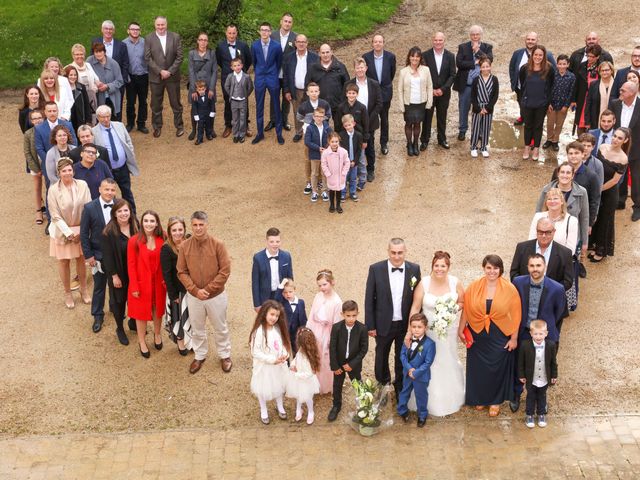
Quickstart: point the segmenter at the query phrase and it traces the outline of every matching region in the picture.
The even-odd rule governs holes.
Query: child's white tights
[[[268,418],[267,400],[260,396],[258,396],[259,404],[260,406],[261,418]],[[275,399],[278,412],[281,413],[285,413],[283,402],[283,398],[284,397],[280,396]]]
[[[308,413],[308,418],[313,419],[314,417],[314,407],[313,400],[308,401],[310,402],[303,402],[306,404]],[[303,403],[298,400],[296,402],[296,416],[295,418],[298,422],[302,417],[302,404]]]

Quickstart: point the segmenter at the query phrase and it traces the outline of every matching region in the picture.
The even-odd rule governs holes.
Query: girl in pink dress
[[[324,269],[319,272],[316,278],[319,290],[314,299],[306,327],[313,332],[317,340],[320,357],[320,370],[316,373],[320,383],[320,394],[332,393],[333,381],[333,373],[330,367],[329,350],[329,346],[331,329],[333,324],[341,320],[341,314],[342,300],[334,290],[335,281],[331,270]]]

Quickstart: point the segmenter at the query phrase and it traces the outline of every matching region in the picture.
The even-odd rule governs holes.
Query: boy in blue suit
[[[284,278],[280,285],[275,299],[283,305],[286,315],[286,319],[289,333],[291,340],[292,351],[297,353],[297,346],[295,342],[298,329],[305,326],[307,322],[307,318],[304,300],[296,296],[296,288],[292,279]]]
[[[322,152],[328,147],[328,136],[332,131],[326,119],[326,112],[324,108],[318,107],[314,110],[313,117],[314,122],[306,128],[305,137],[304,141],[308,151],[308,156],[311,166],[311,187],[312,189],[311,202],[317,202],[318,198],[318,177],[322,174],[322,185],[327,186],[326,177],[321,172],[320,164]],[[322,200],[326,202],[329,198],[326,191],[322,191]]]
[[[267,300],[276,298],[279,286],[283,279],[293,279],[292,261],[290,253],[280,249],[281,240],[279,229],[272,227],[267,230],[266,235],[266,248],[256,253],[253,258],[252,275],[252,293],[254,305],[256,312],[260,311],[260,306]]]
[[[410,329],[412,336],[410,347],[402,346],[400,358],[403,366],[403,387],[398,400],[397,411],[406,423],[409,417],[407,404],[412,391],[415,391],[418,415],[417,426],[421,428],[425,425],[428,414],[427,406],[428,402],[428,387],[431,375],[430,368],[434,360],[436,352],[436,346],[434,341],[426,336],[426,331],[428,323],[426,316],[421,313],[417,313],[410,317]]]

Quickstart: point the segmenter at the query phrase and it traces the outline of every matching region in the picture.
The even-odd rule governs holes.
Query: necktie
[[[352,330],[348,329],[347,345],[346,352],[346,359],[344,360],[348,359],[349,355],[349,347],[351,331]]]
[[[112,164],[115,164],[114,165],[118,162],[119,158],[114,140],[114,139],[111,132],[111,128],[106,128],[108,135],[111,151],[111,156]]]
[[[350,160],[354,161],[355,159],[354,160],[353,141],[353,134],[350,134],[349,137],[349,156]]]
[[[392,267],[391,272],[392,270],[392,273],[396,271],[398,271],[402,273],[404,269],[402,268],[404,267]]]
[[[104,204],[103,207],[105,209],[114,207],[113,206],[113,204]]]
[[[268,43],[263,43],[262,47],[263,49],[263,53],[265,62],[267,61],[268,51]]]
[[[607,133],[603,134],[602,139],[602,144],[606,144],[607,142],[607,134],[605,134]]]

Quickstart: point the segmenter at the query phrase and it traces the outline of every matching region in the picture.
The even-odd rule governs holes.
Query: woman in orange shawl
[[[519,294],[514,286],[502,277],[504,269],[502,259],[496,255],[487,255],[483,260],[484,276],[469,285],[464,296],[464,307],[458,333],[464,343],[464,328],[468,325],[474,342],[467,352],[466,381],[466,404],[475,406],[480,411],[486,406],[490,406],[489,416],[498,416],[500,404],[514,397],[513,375],[516,361],[515,356],[519,326],[521,319],[521,306]]]

